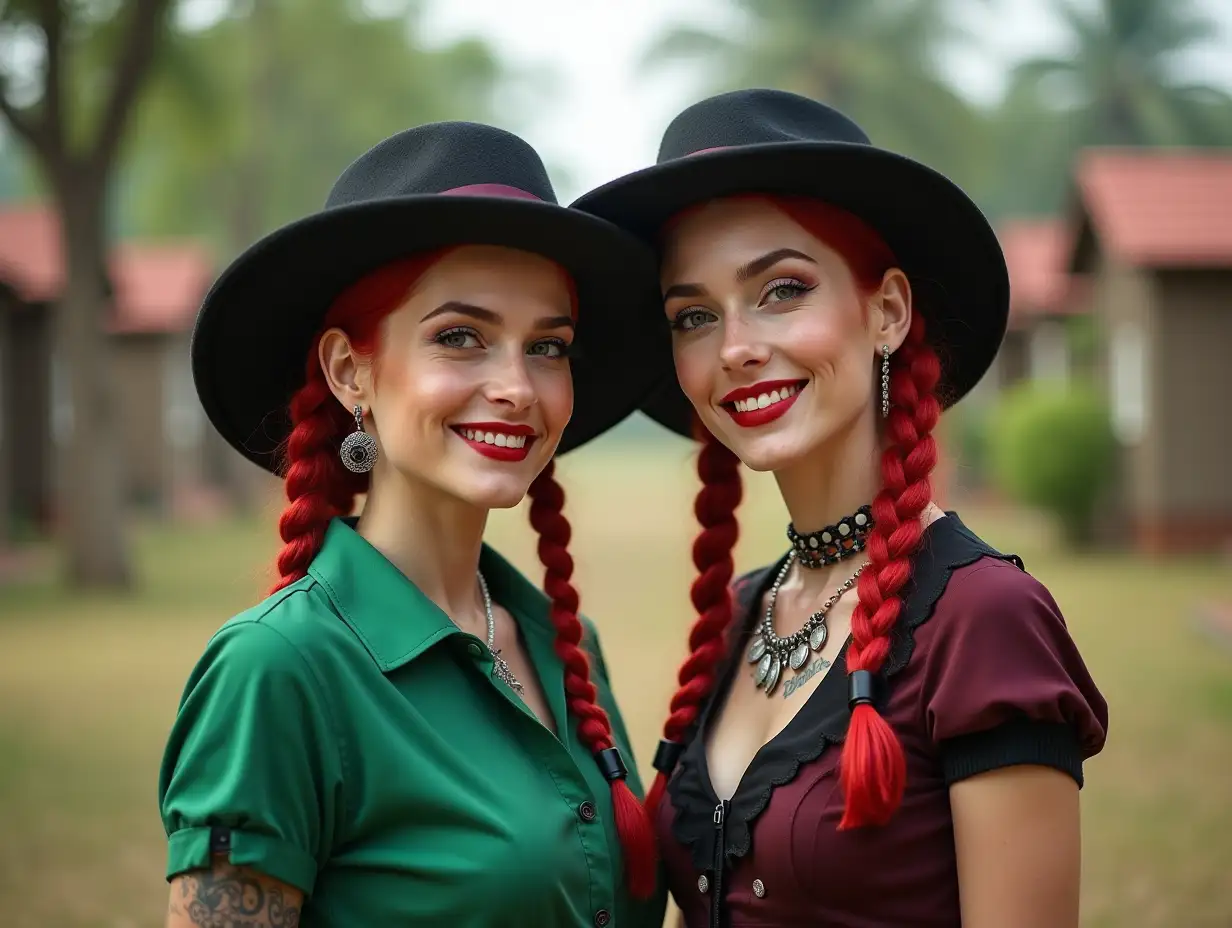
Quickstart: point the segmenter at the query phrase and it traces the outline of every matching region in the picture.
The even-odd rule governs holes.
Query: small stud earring
[[[343,440],[340,450],[340,457],[345,467],[355,473],[366,473],[372,470],[377,459],[377,446],[374,438],[363,431],[363,411],[361,406],[357,405],[352,408],[357,428]]]
[[[890,404],[890,376],[889,372],[890,364],[890,350],[888,345],[883,345],[881,350],[882,354],[881,375],[881,412],[883,418],[887,418],[889,414]]]

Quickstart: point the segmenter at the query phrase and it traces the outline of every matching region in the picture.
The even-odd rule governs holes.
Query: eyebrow
[[[459,301],[447,301],[428,313],[421,319],[421,323],[444,314],[452,313],[469,317],[479,321],[498,326],[503,321],[500,314],[490,309]],[[574,328],[574,321],[569,315],[546,316],[537,319],[534,324],[534,329],[543,330],[565,327]]]
[[[768,253],[751,261],[737,269],[735,277],[738,282],[743,283],[765,271],[782,260],[789,258],[800,259],[816,265],[816,260],[806,254],[791,248],[782,248]],[[693,283],[671,285],[664,293],[663,298],[666,301],[676,297],[700,297],[706,294],[705,286]]]

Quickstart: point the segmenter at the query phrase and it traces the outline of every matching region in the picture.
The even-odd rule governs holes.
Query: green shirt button
[[[597,814],[594,804],[588,800],[583,802],[579,807],[579,815],[582,820],[586,822],[591,822],[595,820]]]
[[[596,928],[604,928],[611,923],[611,915],[609,911],[605,909],[600,909],[595,915],[593,920]]]
[[[482,649],[478,643],[471,642],[468,647],[468,650],[472,657],[479,658],[482,656]]]

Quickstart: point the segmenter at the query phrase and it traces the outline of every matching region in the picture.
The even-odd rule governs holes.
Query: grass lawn
[[[273,506],[254,520],[195,527],[144,526],[136,534],[142,593],[133,599],[69,596],[44,579],[0,589],[0,908],[5,928],[156,928],[162,924],[164,839],[156,810],[156,767],[183,681],[209,635],[227,617],[261,597],[274,545]],[[1070,557],[1050,550],[1051,535],[1035,519],[984,510],[964,510],[965,521],[998,547],[1022,554],[1029,569],[1051,587],[1111,707],[1110,741],[1104,753],[1089,764],[1084,798],[1084,926],[1114,928],[1229,926],[1232,916],[1232,653],[1216,648],[1192,629],[1194,606],[1213,595],[1232,597],[1232,574],[1225,565],[1184,560],[1146,564],[1124,556]],[[686,637],[693,479],[685,446],[624,455],[608,446],[562,463],[584,609],[599,623],[610,668],[644,768],[648,765]],[[785,517],[771,482],[761,476],[749,482],[739,563],[749,569],[782,553]],[[533,577],[539,574],[523,510],[494,515],[489,538]]]

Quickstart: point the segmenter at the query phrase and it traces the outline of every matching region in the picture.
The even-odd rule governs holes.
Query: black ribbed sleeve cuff
[[[1083,783],[1082,754],[1075,730],[1068,724],[1021,719],[1005,723],[992,729],[956,737],[943,741],[940,746],[943,771],[947,786],[964,779],[996,769],[1023,764],[1049,766],[1072,776],[1081,789]]]

